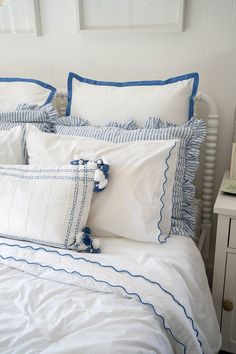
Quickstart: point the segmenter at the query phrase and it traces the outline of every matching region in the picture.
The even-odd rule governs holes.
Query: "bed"
[[[5,354],[56,353],[157,353],[165,354],[178,353],[217,353],[221,346],[221,337],[207,280],[203,258],[207,261],[209,251],[217,133],[218,113],[213,100],[205,94],[197,94],[196,103],[203,103],[208,111],[206,122],[207,133],[200,179],[203,188],[198,190],[202,205],[198,226],[197,242],[186,236],[177,234],[172,236],[159,245],[154,242],[147,242],[116,236],[100,237],[101,253],[79,253],[69,249],[58,248],[46,243],[40,244],[26,240],[17,240],[11,237],[0,237],[0,352]],[[57,110],[63,115],[67,98],[67,91],[58,89],[56,101]],[[11,177],[14,172],[11,166],[7,172]],[[195,215],[199,215],[199,202],[197,207]],[[25,173],[25,167],[18,169]],[[105,181],[101,180],[96,186]],[[94,244],[92,249],[96,251]]]

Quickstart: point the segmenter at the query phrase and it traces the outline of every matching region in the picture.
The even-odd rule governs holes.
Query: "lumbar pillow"
[[[129,119],[135,119],[139,124],[149,117],[158,117],[164,120],[170,121],[180,124],[185,122],[193,116],[194,100],[197,91],[199,78],[197,73],[192,73],[164,80],[125,82],[112,82],[98,81],[85,78],[70,72],[68,79],[68,102],[66,111],[66,115],[78,116],[83,119],[88,119],[91,124],[97,125],[108,122],[112,119],[116,121],[121,121]]]
[[[97,159],[102,155],[103,161],[107,160],[111,168],[111,180],[105,192],[94,197],[91,206],[88,223],[93,230],[93,234],[97,236],[120,236],[142,241],[155,241],[164,243],[170,231],[172,210],[172,197],[176,166],[179,148],[178,140],[158,141],[146,141],[117,144],[90,139],[42,133],[33,126],[28,126],[26,138],[30,164],[63,164],[74,158],[74,163],[80,159]]]
[[[24,164],[25,162],[23,147],[23,132],[22,128],[20,126],[13,128],[8,131],[0,130],[0,164]]]
[[[104,184],[100,187],[98,181],[94,179],[96,171],[101,171],[102,164],[100,160],[98,165],[95,161],[85,161],[77,166],[70,165],[66,165],[59,167],[53,166],[45,167],[10,165],[0,165],[0,235],[4,237],[33,242],[56,247],[73,249],[79,251],[97,251],[99,247],[98,242],[94,245],[90,237],[90,229],[86,227],[87,220],[94,188],[99,190],[105,188]]]

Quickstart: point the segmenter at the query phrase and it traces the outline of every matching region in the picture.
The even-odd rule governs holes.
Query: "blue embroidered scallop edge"
[[[164,240],[161,240],[162,232],[160,226],[162,219],[162,215],[164,207],[165,206],[163,200],[164,197],[166,192],[165,186],[167,182],[167,171],[169,170],[169,166],[168,161],[174,148],[175,148],[177,144],[175,142],[168,152],[168,156],[166,157],[165,162],[166,167],[164,173],[164,180],[162,186],[162,194],[160,200],[162,204],[162,206],[160,209],[160,218],[158,223],[157,226],[159,230],[158,240],[160,244],[166,243],[166,241],[170,236],[166,234]]]
[[[50,92],[48,97],[44,104],[50,103],[53,99],[55,95],[56,91],[56,88],[46,83],[39,80],[34,79],[22,78],[7,78],[9,77],[4,78],[0,77],[0,83],[3,82],[25,82],[34,83],[44,88],[49,90]]]
[[[142,275],[132,273],[127,270],[123,269],[117,270],[114,266],[110,265],[104,265],[101,263],[97,261],[93,261],[80,256],[81,257],[76,257],[71,254],[65,253],[63,253],[63,254],[56,250],[53,250],[47,249],[42,246],[35,248],[33,246],[29,245],[24,246],[17,244],[8,244],[4,242],[0,242],[0,246],[15,247],[17,247],[23,249],[27,249],[27,248],[31,249],[35,251],[43,251],[47,253],[55,253],[62,257],[67,257],[67,256],[73,259],[74,260],[80,261],[84,261],[85,263],[89,263],[97,265],[104,268],[108,268],[113,270],[118,273],[126,273],[132,277],[137,278],[141,278],[148,282],[157,286],[168,295],[172,298],[175,303],[182,308],[184,313],[186,317],[190,322],[197,339],[201,347],[202,347],[202,343],[199,338],[199,331],[195,328],[195,324],[191,316],[187,314],[187,311],[183,304],[178,300],[175,297],[171,292],[164,288],[161,284],[146,277]]]
[[[24,263],[24,262],[29,265],[34,265],[39,266],[42,268],[50,269],[56,272],[60,272],[61,271],[71,275],[75,274],[85,278],[90,278],[96,282],[105,284],[111,287],[112,288],[119,288],[121,289],[128,295],[137,297],[140,302],[144,305],[149,306],[151,307],[155,315],[161,319],[162,323],[163,326],[166,331],[169,332],[176,342],[182,346],[185,354],[187,349],[186,345],[176,338],[176,337],[169,326],[168,328],[165,321],[165,318],[156,311],[155,307],[151,303],[142,301],[142,300],[139,294],[135,293],[131,293],[126,290],[122,285],[114,285],[106,281],[100,279],[96,279],[94,276],[87,274],[83,274],[78,271],[74,271],[70,272],[67,270],[63,268],[55,268],[52,266],[46,265],[36,262],[30,262],[25,259],[18,259],[14,257],[10,256],[5,257],[1,255],[0,254],[0,258],[4,260],[14,260],[15,262],[19,262]]]
[[[199,77],[198,73],[191,73],[171,78],[164,80],[140,81],[122,82],[116,82],[98,81],[82,77],[80,75],[70,72],[68,76],[67,86],[68,90],[68,98],[66,110],[66,116],[70,115],[71,110],[71,106],[73,91],[72,83],[73,79],[93,85],[104,86],[126,87],[129,86],[162,86],[168,84],[174,83],[180,81],[191,79],[193,79],[193,84],[191,96],[189,98],[189,120],[193,116],[194,106],[194,98],[197,92],[199,81]]]

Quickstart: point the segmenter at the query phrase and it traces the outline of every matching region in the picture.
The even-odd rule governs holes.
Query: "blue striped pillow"
[[[42,106],[23,104],[17,105],[16,111],[8,112],[0,112],[0,130],[8,130],[16,126],[23,125],[27,123],[31,123],[37,126],[41,130],[45,132],[53,132],[53,121],[60,116],[59,115],[52,105],[53,104],[49,104]]]
[[[69,117],[64,118],[62,117],[59,124],[55,124],[54,131],[58,134],[79,136],[86,137],[108,141],[115,143],[121,143],[142,140],[159,140],[180,139],[180,151],[178,159],[173,196],[173,205],[171,227],[171,234],[182,234],[193,238],[195,235],[195,221],[193,205],[193,201],[195,194],[195,189],[193,182],[198,166],[198,159],[201,143],[204,141],[206,130],[204,122],[193,118],[183,125],[178,125],[166,123],[157,118],[151,118],[146,121],[145,128],[138,128],[132,121],[126,122],[127,129],[125,129],[125,123],[114,126],[114,122],[104,127],[99,127],[89,126],[87,122],[80,119],[74,119],[70,126],[68,125]],[[62,124],[64,119],[66,119],[67,124]]]
[[[25,144],[25,123],[31,123],[38,127],[41,131],[46,132],[53,132],[54,121],[59,118],[59,114],[51,104],[41,106],[25,104],[19,104],[16,109],[16,111],[8,112],[0,112],[0,130],[9,130],[14,127],[19,126],[23,126],[23,140],[22,142],[24,151],[24,155],[27,160],[27,154]]]

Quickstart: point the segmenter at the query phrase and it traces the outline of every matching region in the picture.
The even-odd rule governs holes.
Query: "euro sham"
[[[191,73],[163,80],[123,82],[117,82],[97,81],[82,77],[74,73],[69,73],[68,80],[68,101],[66,111],[66,115],[78,116],[83,119],[88,119],[93,125],[97,125],[103,122],[108,122],[112,119],[116,121],[121,121],[129,119],[133,119],[141,124],[147,117],[159,117],[163,120],[170,121],[180,124],[184,123],[193,116],[194,102],[194,98],[197,92],[199,77],[197,73]]]

